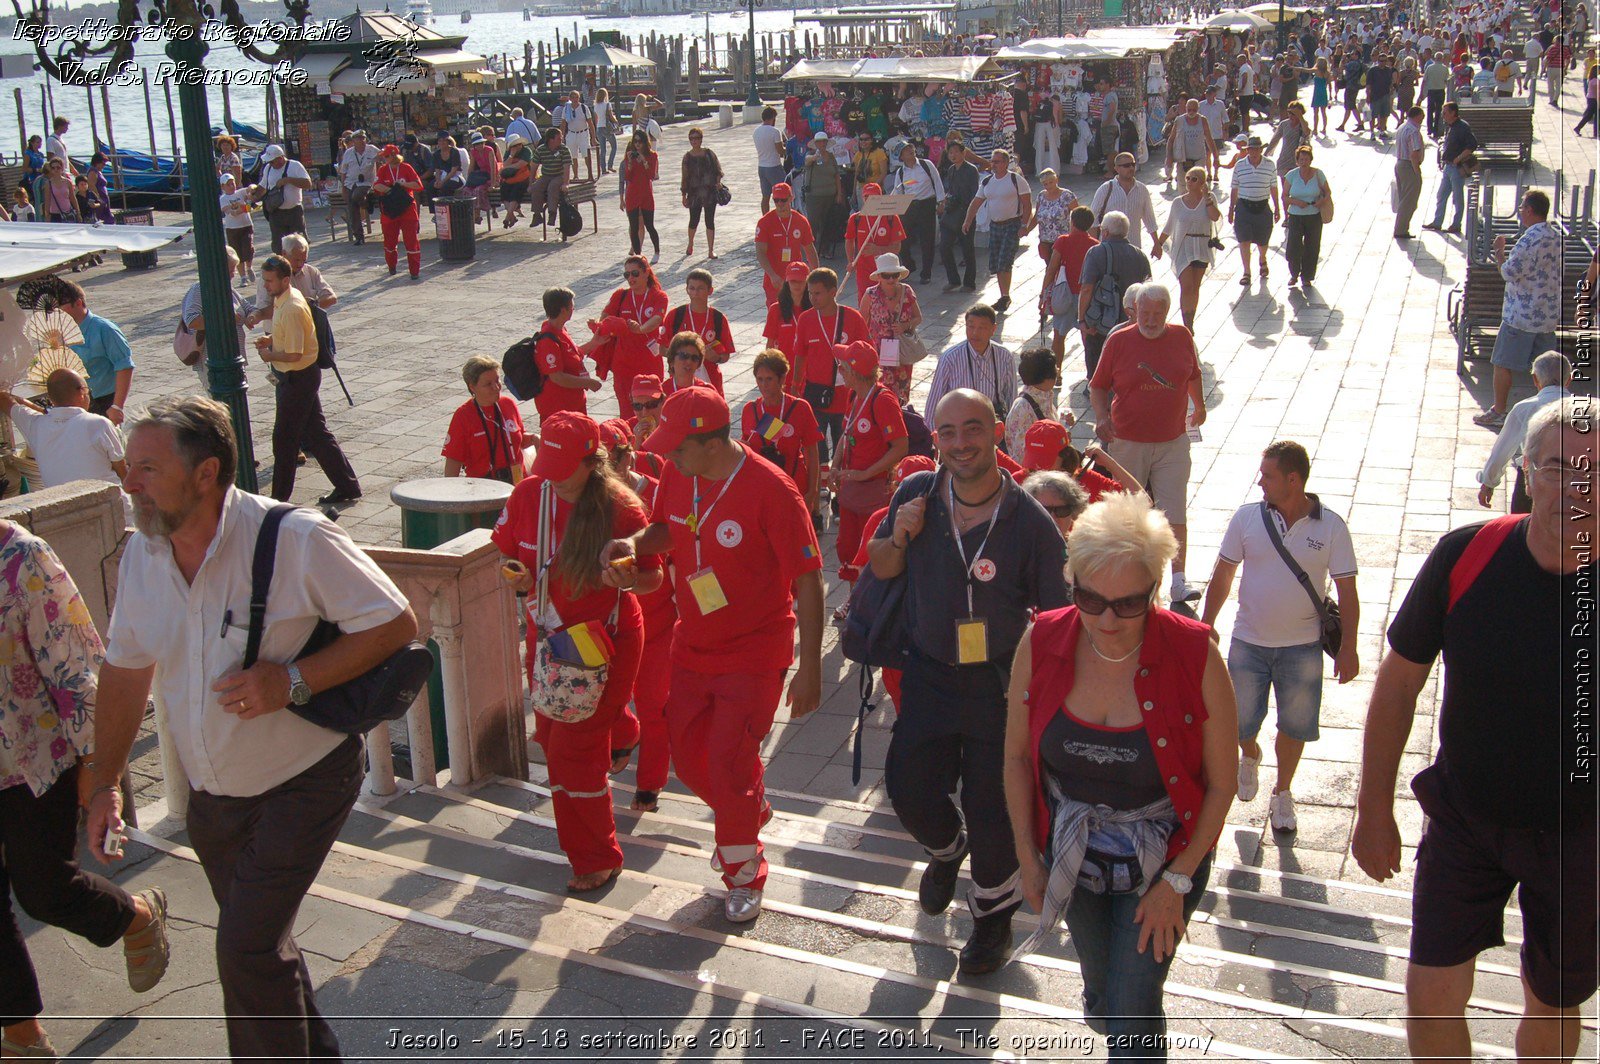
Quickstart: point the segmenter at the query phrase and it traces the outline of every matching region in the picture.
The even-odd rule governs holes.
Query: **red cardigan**
[[[1203,769],[1203,725],[1207,718],[1201,686],[1209,650],[1209,626],[1160,608],[1150,609],[1133,689],[1144,712],[1143,723],[1180,825],[1170,840],[1165,860],[1171,861],[1189,845],[1205,789]],[[1075,647],[1083,626],[1077,609],[1071,606],[1039,614],[1034,623],[1031,639],[1032,675],[1028,691],[1031,759],[1035,792],[1034,841],[1042,853],[1048,846],[1049,816],[1044,800],[1039,749],[1044,728],[1063,706],[1073,684]]]

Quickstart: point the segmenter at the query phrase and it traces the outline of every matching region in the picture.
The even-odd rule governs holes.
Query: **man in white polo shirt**
[[[120,486],[126,471],[121,435],[109,419],[89,412],[90,399],[88,385],[81,375],[63,367],[50,373],[45,388],[52,408],[44,410],[7,392],[0,392],[0,411],[8,411],[39,467],[41,487],[53,487],[76,480],[100,480]]]
[[[1212,626],[1230,593],[1236,569],[1243,565],[1238,608],[1227,662],[1237,697],[1241,753],[1237,796],[1244,802],[1255,798],[1262,752],[1256,738],[1266,714],[1269,686],[1275,694],[1278,712],[1277,775],[1268,809],[1273,830],[1291,832],[1298,827],[1290,787],[1306,743],[1317,739],[1323,677],[1321,604],[1330,574],[1335,586],[1343,633],[1333,671],[1340,684],[1352,681],[1359,669],[1356,640],[1360,617],[1353,545],[1345,522],[1305,491],[1311,465],[1305,448],[1294,441],[1277,441],[1263,451],[1259,481],[1264,501],[1240,507],[1228,525],[1205,599],[1202,620]],[[1293,571],[1282,553],[1285,548],[1301,572]]]

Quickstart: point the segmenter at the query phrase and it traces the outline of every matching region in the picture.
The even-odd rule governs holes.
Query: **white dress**
[[[1208,270],[1213,264],[1213,250],[1208,244],[1214,224],[1208,213],[1208,204],[1216,202],[1211,193],[1207,192],[1198,205],[1191,209],[1181,196],[1170,204],[1168,219],[1161,234],[1165,237],[1164,254],[1168,257],[1174,273],[1181,274],[1184,269],[1197,262],[1203,263]]]

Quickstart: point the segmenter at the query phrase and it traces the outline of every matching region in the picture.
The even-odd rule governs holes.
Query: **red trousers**
[[[643,644],[641,629],[619,630],[614,637],[615,651],[597,712],[586,720],[574,723],[557,722],[535,713],[535,737],[545,752],[559,842],[577,876],[622,866],[624,856],[617,842],[609,778],[612,751],[631,749],[639,739],[639,724],[628,707],[639,670]]]
[[[838,515],[838,522],[836,534],[836,549],[841,568],[841,574],[852,580],[858,571],[854,565],[859,553],[866,521],[882,507],[874,506],[872,511],[866,513],[851,511],[841,505]]]
[[[714,815],[716,851],[711,864],[721,872],[725,886],[764,889],[768,868],[758,836],[765,799],[760,745],[770,729],[782,691],[784,670],[715,675],[698,672],[673,664],[666,710],[674,766],[679,778],[710,807]]]
[[[421,253],[419,238],[419,216],[415,207],[398,218],[391,218],[380,210],[379,214],[383,239],[386,265],[392,270],[396,269],[398,243],[403,235],[406,247],[409,271],[413,277],[420,275]]]
[[[673,628],[669,625],[662,633],[646,640],[639,674],[634,686],[634,708],[639,722],[640,734],[635,784],[639,790],[659,791],[665,786],[670,769],[670,749],[669,732],[664,711],[668,699],[671,670],[670,653]]]

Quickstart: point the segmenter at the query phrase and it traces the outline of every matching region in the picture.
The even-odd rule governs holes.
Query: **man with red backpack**
[[[1451,531],[1440,540],[1417,575],[1387,634],[1391,648],[1380,666],[1369,710],[1352,852],[1364,872],[1382,882],[1401,869],[1402,840],[1394,814],[1395,785],[1418,701],[1436,656],[1445,661],[1437,759],[1411,782],[1428,820],[1418,847],[1407,990],[1409,1049],[1415,1058],[1471,1058],[1471,1037],[1465,1017],[1478,953],[1503,944],[1503,913],[1513,888],[1518,892],[1523,931],[1521,954],[1526,1006],[1516,1039],[1521,1059],[1573,1060],[1581,1032],[1580,1008],[1597,987],[1597,817],[1593,746],[1595,545],[1600,535],[1593,495],[1597,455],[1593,398],[1568,397],[1542,408],[1529,422],[1523,460],[1533,511]]]

